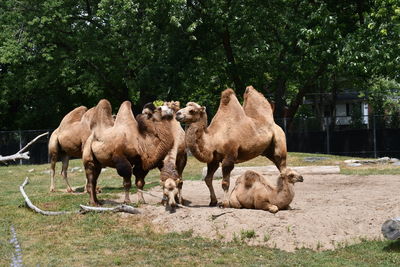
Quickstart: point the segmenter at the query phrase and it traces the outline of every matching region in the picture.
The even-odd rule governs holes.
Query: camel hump
[[[236,95],[233,89],[229,88],[225,90],[221,93],[221,99],[220,103],[221,105],[225,105],[229,104],[230,100],[231,100],[231,96],[234,96],[236,99]]]
[[[99,127],[112,127],[113,125],[112,110],[111,105],[109,101],[105,99],[101,99],[95,108],[94,112],[93,117],[90,124],[91,129],[95,129]]]
[[[268,120],[271,121],[273,120],[273,112],[272,107],[268,100],[265,98],[263,94],[258,91],[252,86],[247,86],[244,95],[244,99],[243,108],[246,114],[247,115],[253,118],[259,119],[263,118]]]
[[[125,124],[128,122],[134,121],[134,118],[131,106],[132,106],[130,101],[124,101],[121,105],[116,116],[115,121],[115,125],[118,125]]]
[[[80,121],[87,110],[87,107],[83,106],[80,106],[74,109],[65,116],[62,120],[60,124],[60,128],[67,127],[72,123]]]
[[[244,184],[246,188],[249,188],[253,186],[255,182],[261,179],[261,175],[258,173],[254,171],[249,170],[244,173]]]

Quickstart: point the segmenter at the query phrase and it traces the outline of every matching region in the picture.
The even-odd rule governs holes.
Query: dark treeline
[[[379,90],[373,82],[382,79],[399,82],[400,40],[400,6],[398,1],[386,0],[361,1],[357,0],[336,1],[330,0],[256,0],[252,1],[230,0],[73,0],[1,0],[0,5],[0,130],[51,128],[57,126],[61,118],[73,108],[80,105],[93,106],[102,98],[108,98],[116,111],[122,101],[131,100],[134,104],[134,111],[139,112],[144,103],[157,99],[166,100],[195,101],[206,106],[212,115],[218,106],[220,91],[228,87],[234,88],[240,98],[246,85],[252,85],[276,103],[275,116],[282,117],[285,112],[289,119],[297,115],[304,96],[311,93],[330,92],[334,94],[349,87]]]

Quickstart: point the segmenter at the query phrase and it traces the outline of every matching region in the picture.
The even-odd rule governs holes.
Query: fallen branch
[[[97,212],[124,212],[134,214],[138,214],[139,212],[138,210],[131,206],[122,204],[123,205],[119,205],[113,208],[98,207],[94,207],[90,206],[80,205],[81,209],[81,213],[92,212],[90,211]]]
[[[20,185],[19,189],[25,200],[25,202],[29,208],[30,208],[36,212],[41,214],[44,215],[51,216],[65,214],[78,213],[78,211],[73,212],[67,211],[61,211],[57,212],[53,211],[44,211],[34,205],[30,200],[24,190],[25,184],[26,186],[29,182],[29,180],[27,176],[26,178],[22,185]]]
[[[386,239],[395,240],[400,239],[400,217],[396,218],[394,218],[392,219],[386,220],[382,226],[382,233]]]
[[[93,211],[96,212],[124,212],[134,214],[138,214],[139,212],[138,210],[130,206],[126,205],[119,205],[113,208],[94,207],[82,205],[80,205],[81,209],[82,210],[72,211],[46,211],[42,210],[36,206],[32,203],[24,190],[24,188],[28,183],[29,185],[29,180],[27,176],[25,180],[20,186],[19,189],[25,200],[26,205],[31,209],[40,214],[50,216],[58,215],[69,214],[85,213]]]
[[[15,161],[15,160],[24,159],[29,159],[29,152],[24,152],[27,148],[37,141],[41,137],[49,134],[49,132],[47,132],[40,135],[39,135],[32,140],[25,146],[16,153],[12,155],[6,156],[1,156],[0,154],[0,162]]]

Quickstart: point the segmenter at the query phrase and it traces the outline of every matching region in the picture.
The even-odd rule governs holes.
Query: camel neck
[[[192,123],[188,126],[186,133],[186,142],[187,146],[195,158],[203,162],[210,162],[212,154],[206,149],[206,140],[205,136],[207,132],[207,115],[204,113],[202,117],[199,121]]]

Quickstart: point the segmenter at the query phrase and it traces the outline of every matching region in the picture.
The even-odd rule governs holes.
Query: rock
[[[362,166],[362,164],[360,163],[347,163],[347,166],[351,167],[355,167]]]
[[[305,157],[303,160],[306,162],[314,162],[323,160],[327,160],[329,158],[325,157]]]
[[[35,169],[29,169],[28,172],[31,173],[35,171]]]
[[[81,170],[81,167],[74,167],[70,169],[70,172],[75,172]]]
[[[51,170],[45,170],[41,172],[44,174],[50,174],[51,172]]]
[[[400,166],[400,161],[396,162],[391,165],[396,166]]]
[[[390,161],[390,163],[395,163],[400,162],[400,160],[396,158],[391,158]]]

